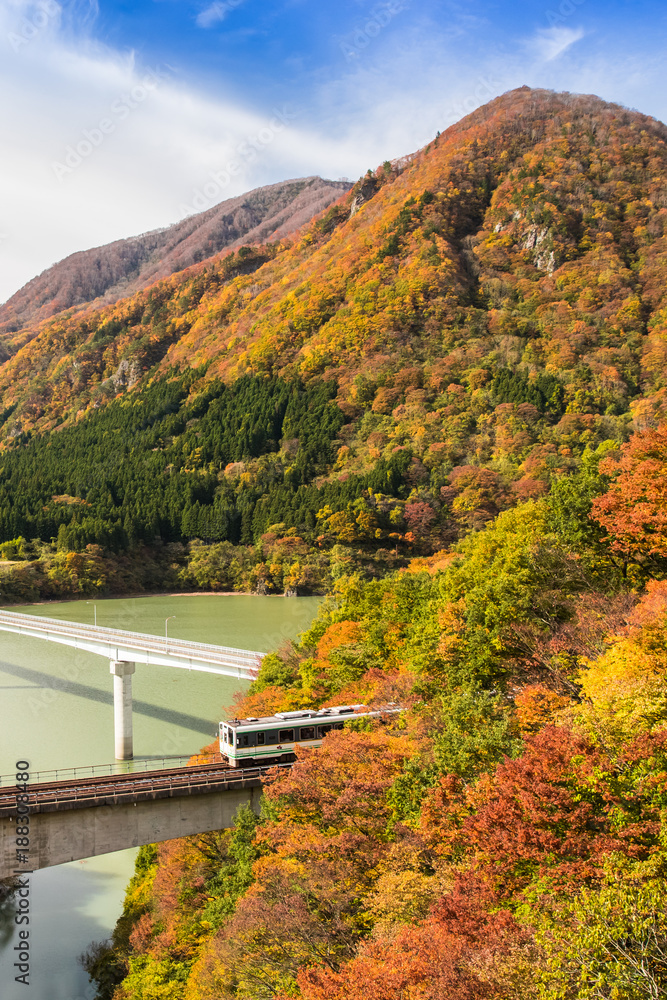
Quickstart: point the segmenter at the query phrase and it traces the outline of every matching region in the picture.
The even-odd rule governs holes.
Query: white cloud
[[[199,27],[208,28],[224,19],[228,12],[228,7],[226,2],[216,2],[211,4],[206,8],[200,12],[195,21]]]
[[[218,0],[208,5],[204,10],[200,12],[196,19],[196,23],[199,27],[206,28],[210,28],[215,24],[223,21],[230,12],[242,5],[245,0]]]
[[[576,41],[574,29],[539,33],[531,49],[518,39],[514,48],[500,48],[489,36],[483,44],[478,30],[467,52],[465,35],[445,33],[402,12],[387,27],[371,38],[352,64],[341,51],[309,86],[300,85],[301,107],[251,109],[228,97],[204,93],[166,66],[145,66],[131,53],[121,53],[76,35],[61,13],[52,16],[17,49],[10,44],[9,35],[25,31],[24,20],[48,0],[9,3],[0,0],[0,92],[6,96],[0,105],[0,133],[4,140],[0,165],[0,302],[40,271],[70,253],[173,223],[188,212],[271,182],[312,174],[355,179],[369,167],[417,149],[454,121],[503,92],[521,84],[599,94],[664,118],[666,111],[660,55],[620,55],[605,40],[577,48],[577,59],[558,60],[553,53]],[[81,0],[84,10],[95,10],[91,0]]]
[[[583,28],[573,28],[558,26],[554,26],[547,29],[540,29],[526,44],[528,49],[540,60],[544,62],[550,62],[562,54],[575,43],[583,38],[585,33]]]
[[[56,16],[15,52],[9,42],[0,64],[0,92],[13,96],[0,104],[0,133],[4,138],[0,172],[0,268],[0,302],[37,273],[72,252],[177,222],[212,173],[219,175],[231,162],[235,169],[212,203],[267,183],[314,172],[328,176],[357,175],[356,162],[367,162],[363,151],[312,132],[294,108],[269,107],[262,113],[228,100],[209,97],[184,82],[166,66],[142,67],[132,54],[122,54],[88,41],[73,45],[63,39]],[[0,43],[22,29],[25,5],[18,9],[0,8]]]

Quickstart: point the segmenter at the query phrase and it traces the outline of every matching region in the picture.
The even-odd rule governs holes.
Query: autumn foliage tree
[[[660,582],[643,591],[647,577],[664,575],[667,553],[667,424],[652,429],[664,413],[667,130],[657,121],[589,97],[519,89],[474,112],[404,164],[363,177],[347,200],[277,248],[249,274],[219,262],[113,307],[48,322],[0,368],[7,399],[0,513],[6,540],[63,534],[62,549],[187,541],[193,582],[278,589],[325,578],[320,558],[328,560],[332,593],[301,640],[269,656],[237,710],[251,715],[358,700],[399,701],[405,709],[393,727],[351,724],[267,782],[260,821],[240,816],[233,832],[160,850],[122,946],[128,973],[114,1000],[340,999],[362,993],[372,1000],[654,998],[663,988],[664,922],[652,901],[664,902],[667,751],[665,595]],[[72,446],[96,457],[83,471],[101,475],[94,490],[82,474],[62,477],[59,454]],[[118,390],[120,359],[155,367],[138,389]],[[111,436],[120,472],[102,476]],[[128,426],[139,442],[132,456],[123,449]],[[58,435],[27,437],[63,419]],[[638,432],[624,446],[631,420]]]
[[[304,1000],[347,1000],[350,996],[363,995],[372,1000],[400,1000],[409,995],[425,1000],[484,1000],[498,995],[499,976],[494,975],[493,962],[526,939],[527,935],[506,909],[489,913],[484,904],[489,902],[481,885],[473,880],[461,879],[454,889],[433,910],[427,919],[415,926],[399,928],[387,938],[374,939],[363,945],[357,957],[338,972],[324,969],[308,968],[299,973],[298,981]]]
[[[663,774],[653,787],[650,771],[657,760],[666,761],[667,731],[638,739],[623,750],[624,768],[614,768],[609,755],[585,739],[562,727],[548,726],[526,740],[526,752],[516,760],[504,760],[493,774],[483,776],[472,789],[453,777],[444,777],[423,808],[422,829],[434,851],[454,860],[466,858],[499,900],[517,900],[538,884],[561,892],[590,880],[599,879],[604,858],[616,850],[633,857],[647,857],[658,843],[661,810],[667,791]]]
[[[608,532],[611,548],[625,557],[654,568],[662,565],[667,556],[667,423],[634,435],[628,444],[623,446],[620,459],[606,458],[601,465],[601,471],[614,478],[607,492],[593,501],[592,515]]]

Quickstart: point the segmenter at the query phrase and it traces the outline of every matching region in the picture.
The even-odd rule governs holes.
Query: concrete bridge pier
[[[132,700],[132,675],[135,671],[135,663],[126,661],[110,660],[110,672],[114,678],[114,714],[115,756],[116,760],[129,760],[133,758]]]

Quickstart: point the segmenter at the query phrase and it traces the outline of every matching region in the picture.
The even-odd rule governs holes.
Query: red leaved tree
[[[655,845],[660,827],[660,809],[667,805],[667,783],[663,773],[650,789],[645,776],[659,761],[666,761],[667,731],[644,736],[626,749],[627,766],[619,768],[603,750],[565,728],[549,726],[526,739],[526,752],[517,760],[506,759],[493,774],[483,775],[475,786],[466,788],[457,777],[445,777],[427,801],[422,811],[422,830],[433,850],[444,857],[467,862],[500,901],[518,899],[530,885],[547,879],[556,890],[568,891],[600,876],[604,857],[617,850],[631,857],[644,858]]]
[[[389,937],[373,939],[364,944],[355,958],[337,971],[320,967],[301,970],[297,976],[304,1000],[346,1000],[350,997],[362,996],[367,1000],[402,1000],[408,996],[422,1000],[480,1000],[497,995],[493,966],[496,959],[526,940],[527,935],[506,909],[490,914],[487,909],[492,900],[484,885],[473,877],[463,877],[426,920],[416,925],[402,927]]]
[[[633,436],[623,448],[620,459],[606,458],[600,465],[600,471],[615,477],[608,491],[593,502],[592,515],[607,531],[612,550],[628,558],[641,562],[667,556],[667,422],[654,429],[649,429]]]

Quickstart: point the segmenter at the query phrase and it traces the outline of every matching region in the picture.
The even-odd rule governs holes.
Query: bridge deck
[[[186,767],[222,763],[219,752],[203,752],[159,757],[137,758],[130,761],[116,761],[112,763],[79,765],[75,767],[57,768],[30,772],[30,785],[32,786],[62,782],[71,782],[96,777],[109,777],[126,774],[138,774],[148,771],[179,770]],[[0,776],[0,790],[9,789],[15,786],[16,775],[12,774]]]
[[[0,880],[14,875],[146,844],[231,828],[240,807],[249,807],[259,816],[264,778],[271,768],[267,766],[238,770],[216,762],[180,768],[106,776],[102,775],[29,785],[26,792],[16,786],[0,789]],[[22,800],[19,808],[27,809],[28,815],[17,811],[19,796]],[[28,835],[24,832],[29,819]],[[17,842],[28,839],[28,845]]]
[[[25,794],[14,785],[0,790],[0,818],[17,816],[17,795],[28,795],[27,805],[30,814],[89,808],[96,805],[113,805],[169,797],[177,797],[236,788],[257,787],[261,785],[261,780],[274,765],[240,769],[233,769],[222,762],[146,772],[94,777],[29,785]],[[278,767],[289,767],[291,764],[283,764]]]
[[[70,622],[57,619],[0,610],[0,631],[7,631],[61,643],[117,660],[173,666],[186,666],[197,670],[249,678],[255,675],[264,655],[260,652],[123,630]]]
[[[128,760],[133,758],[132,716],[132,676],[138,663],[156,666],[176,667],[242,679],[251,680],[257,676],[264,653],[153,635],[6,611],[0,611],[0,630],[62,644],[108,658],[114,686],[114,727],[116,759]]]

